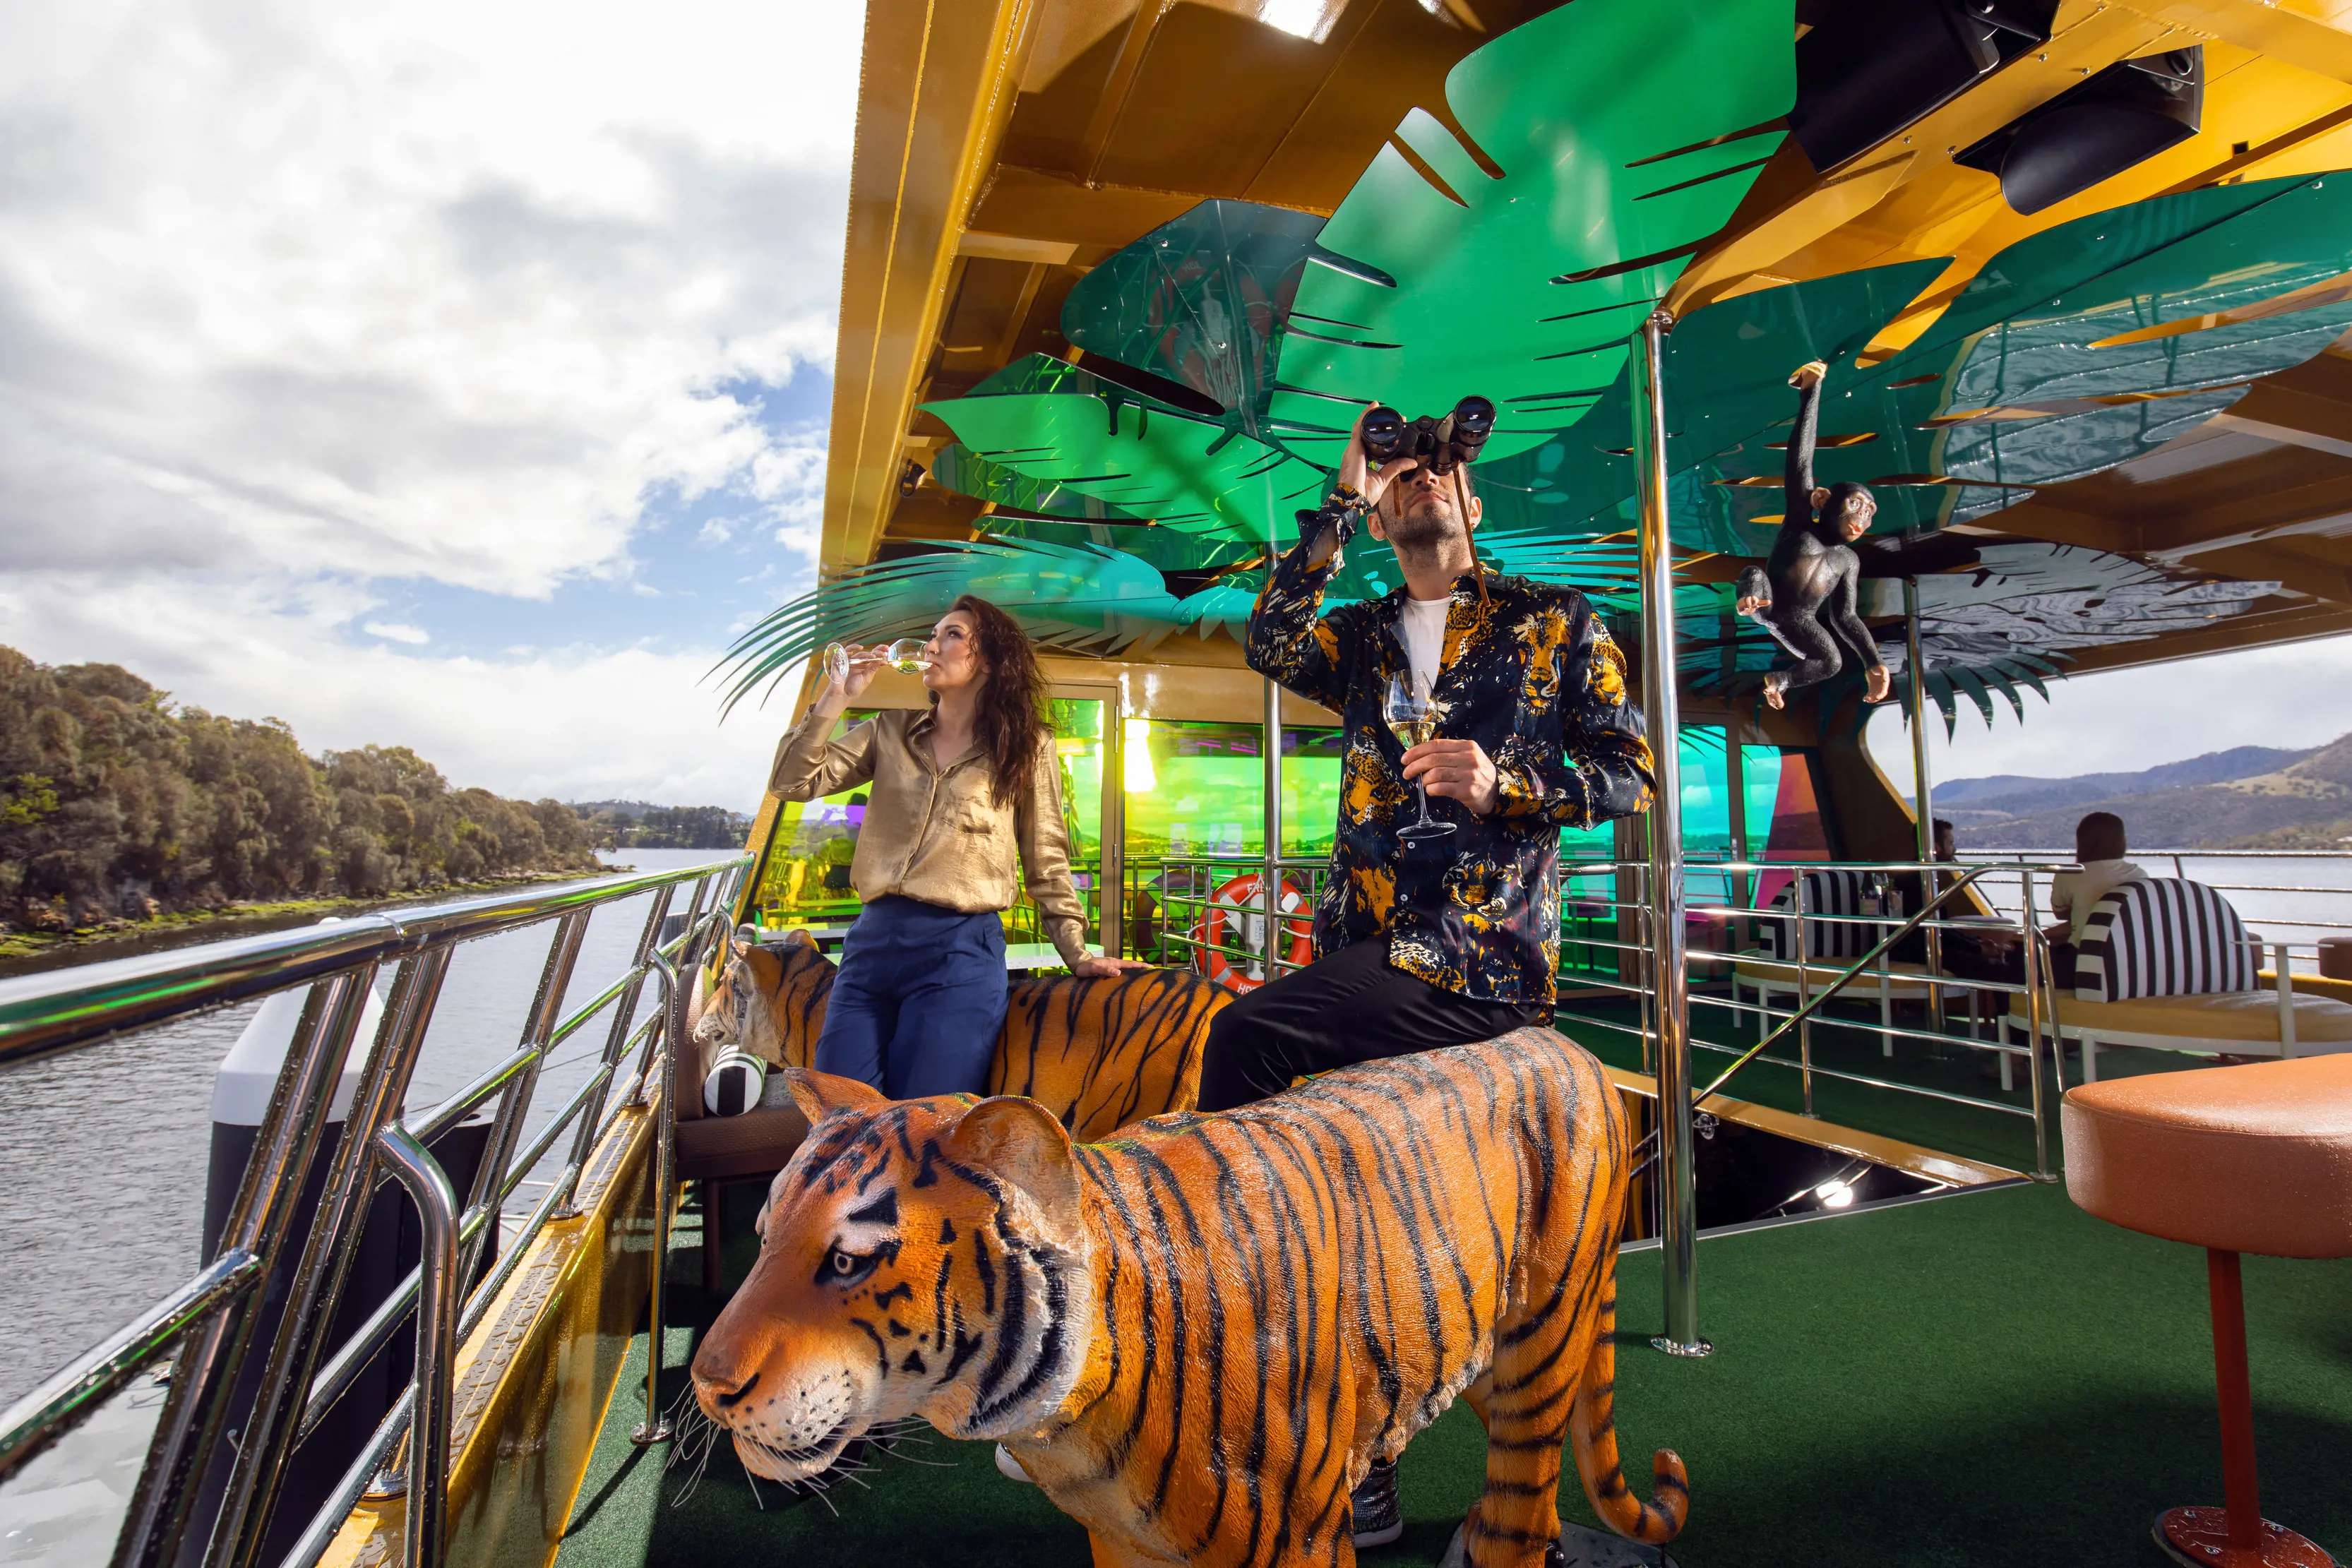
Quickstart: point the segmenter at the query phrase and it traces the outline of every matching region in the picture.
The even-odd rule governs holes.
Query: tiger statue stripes
[[[1056,1119],[1028,1099],[952,1096],[891,1103],[860,1084],[808,1071],[787,1074],[814,1128],[764,1205],[758,1264],[706,1336],[692,1366],[697,1398],[755,1476],[795,1482],[824,1471],[861,1433],[916,1416],[954,1437],[1000,1440],[1055,1503],[1089,1530],[1098,1566],[1352,1564],[1349,1494],[1375,1458],[1392,1458],[1458,1396],[1466,1396],[1487,1430],[1486,1483],[1463,1530],[1467,1562],[1481,1568],[1542,1563],[1558,1535],[1557,1493],[1565,1443],[1603,1521],[1647,1544],[1673,1539],[1688,1510],[1681,1459],[1659,1450],[1652,1501],[1633,1496],[1619,1466],[1613,1419],[1614,1263],[1633,1148],[1619,1095],[1596,1059],[1554,1031],[1528,1028],[1484,1042],[1356,1065],[1232,1113],[1155,1117],[1102,1143],[1073,1143]]]
[[[761,946],[740,939],[712,993],[691,1020],[690,1032],[706,1066],[730,1046],[760,1059],[772,1068],[810,1066],[837,969],[815,946],[805,932],[793,931],[779,944]]]
[[[1010,985],[1007,1012],[985,1085],[990,1094],[1024,1095],[1046,1106],[1080,1142],[1102,1138],[1131,1122],[1195,1104],[1209,1022],[1233,994],[1186,970],[1133,970],[1116,977],[1021,978]],[[837,967],[797,933],[779,946],[736,943],[733,956],[690,1028],[706,1071],[728,1049],[740,1049],[776,1068],[810,1068]]]

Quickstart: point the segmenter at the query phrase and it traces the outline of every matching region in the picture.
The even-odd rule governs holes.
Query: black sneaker
[[[1396,1490],[1396,1467],[1394,1461],[1375,1461],[1350,1497],[1352,1539],[1357,1549],[1387,1545],[1401,1539],[1404,1526]]]

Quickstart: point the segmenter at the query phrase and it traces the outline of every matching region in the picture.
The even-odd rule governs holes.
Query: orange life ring
[[[1252,990],[1265,982],[1263,957],[1236,965],[1230,955],[1221,949],[1228,919],[1237,935],[1231,945],[1255,950],[1263,941],[1263,935],[1252,938],[1249,929],[1253,920],[1264,920],[1260,873],[1248,873],[1232,879],[1212,895],[1193,933],[1198,969],[1214,983],[1240,994]],[[1286,877],[1280,881],[1278,904],[1289,939],[1285,957],[1293,966],[1304,966],[1312,959],[1312,917],[1307,899]]]

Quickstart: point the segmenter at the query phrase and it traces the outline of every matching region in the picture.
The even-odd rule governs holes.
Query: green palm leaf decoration
[[[1236,429],[1261,437],[1283,329],[1301,276],[1325,220],[1318,215],[1235,200],[1209,200],[1118,251],[1090,271],[1072,288],[1061,314],[1062,335],[1074,345],[1193,390],[1223,409]]]
[[[1461,60],[1446,78],[1447,120],[1417,109],[1406,117],[1331,217],[1300,283],[1284,340],[1272,414],[1290,447],[1328,465],[1357,409],[1379,400],[1411,414],[1444,413],[1470,393],[1493,398],[1501,414],[1489,455],[1505,458],[1573,423],[1605,393],[1625,362],[1629,338],[1702,243],[1723,226],[1784,134],[1780,121],[1795,98],[1790,0],[1578,0],[1508,31]]]
[[[961,443],[950,443],[936,455],[929,474],[940,487],[1025,513],[1068,519],[1073,523],[1141,522],[1134,514],[1066,486],[1037,481],[1013,469],[982,459]]]
[[[1668,458],[1674,488],[1670,507],[1677,546],[1748,554],[1751,542],[1711,460],[1788,423],[1794,409],[1788,377],[1797,366],[1812,360],[1841,361],[1859,350],[1948,265],[1927,259],[1756,291],[1695,312],[1669,335],[1663,375],[1668,422]],[[1567,533],[1608,533],[1633,527],[1634,466],[1626,453],[1633,418],[1629,377],[1622,371],[1601,399],[1577,424],[1525,454],[1479,465],[1476,473],[1490,525]],[[1773,511],[1780,510],[1778,487],[1770,492]]]
[[[1870,441],[1822,453],[1816,469],[1823,484],[1853,479],[1880,486],[1882,532],[1891,488],[1927,526],[1983,517],[2030,494],[2030,486],[2066,482],[2130,460],[2186,432],[2235,401],[2249,381],[2305,362],[2352,325],[2352,300],[2333,285],[2352,257],[2352,177],[2339,175],[2249,183],[2162,196],[2056,226],[1997,254],[1912,346],[1873,368],[1835,365],[1823,396],[1823,435],[1870,434]],[[1729,473],[1769,477],[1778,457],[1751,444],[1724,464]],[[1750,511],[1780,511],[1777,493],[1749,503]]]
[[[2003,695],[2023,718],[2022,686],[2048,698],[2045,678],[2058,675],[2082,649],[2140,641],[2243,613],[2277,584],[2188,579],[2107,551],[2030,541],[1987,544],[1972,570],[1922,575],[1917,580],[1925,689],[1952,727],[1958,695],[1974,702],[1990,723],[1993,694]],[[1681,610],[1691,633],[1679,651],[1679,666],[1698,689],[1742,694],[1755,691],[1764,672],[1782,658],[1777,646],[1754,622],[1730,615],[1731,589],[1709,588],[1712,603]],[[1899,627],[1881,629],[1878,653],[1895,675],[1897,700],[1903,691],[1908,656]],[[1874,582],[1879,602],[1864,605],[1865,614],[1895,610],[1895,583]],[[1843,699],[1855,672],[1849,670],[1820,695],[1825,710]]]
[[[1026,541],[950,543],[929,554],[856,569],[781,607],[747,631],[728,651],[725,714],[757,689],[762,695],[825,642],[835,640],[877,641],[924,631],[963,593],[977,594],[1014,614],[1033,638],[1053,646],[1089,652],[1108,651],[1163,636],[1175,623],[1177,603],[1156,568],[1114,549]]]
[[[1079,523],[1007,516],[1000,513],[981,520],[988,538],[997,539],[1036,540],[1069,547],[1100,547],[1122,551],[1164,572],[1223,571],[1258,563],[1265,558],[1265,547],[1250,541],[1190,534],[1141,523]]]
[[[1178,531],[1263,542],[1295,538],[1294,513],[1319,503],[1327,480],[1323,471],[1216,421],[1192,415],[1114,387],[1089,392],[975,395],[922,406],[946,423],[975,456],[1045,486],[1064,487]]]

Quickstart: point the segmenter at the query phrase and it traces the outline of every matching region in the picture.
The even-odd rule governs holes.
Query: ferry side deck
[[[1690,1564],[1950,1564],[2015,1561],[2144,1566],[2162,1562],[2147,1531],[2162,1508],[2221,1495],[2204,1267],[2197,1252],[2091,1219],[2055,1186],[2019,1180],[1786,1223],[1701,1235],[1701,1328],[1717,1348],[1705,1361],[1675,1361],[1647,1347],[1663,1322],[1657,1255],[1638,1243],[1621,1260],[1617,1415],[1629,1476],[1644,1477],[1651,1448],[1674,1446],[1690,1467],[1691,1520],[1670,1554]],[[829,1568],[1086,1564],[1086,1534],[1038,1492],[998,1475],[989,1446],[936,1437],[816,1497],[753,1487],[723,1443],[707,1459],[631,1445],[646,1341],[636,1336],[556,1559],[559,1568],[664,1568],[751,1563]],[[2352,1262],[2246,1258],[2245,1296],[2265,1509],[2326,1545],[2352,1537]],[[1484,1445],[1474,1416],[1458,1404],[1412,1444],[1400,1471],[1407,1532],[1397,1545],[1361,1554],[1366,1564],[1434,1564],[1480,1486]],[[699,1237],[691,1207],[675,1235],[664,1388],[688,1400],[687,1367],[720,1301],[700,1291]],[[727,1189],[730,1283],[750,1268],[755,1186]],[[1597,1524],[1570,1468],[1561,1489],[1563,1520]]]

